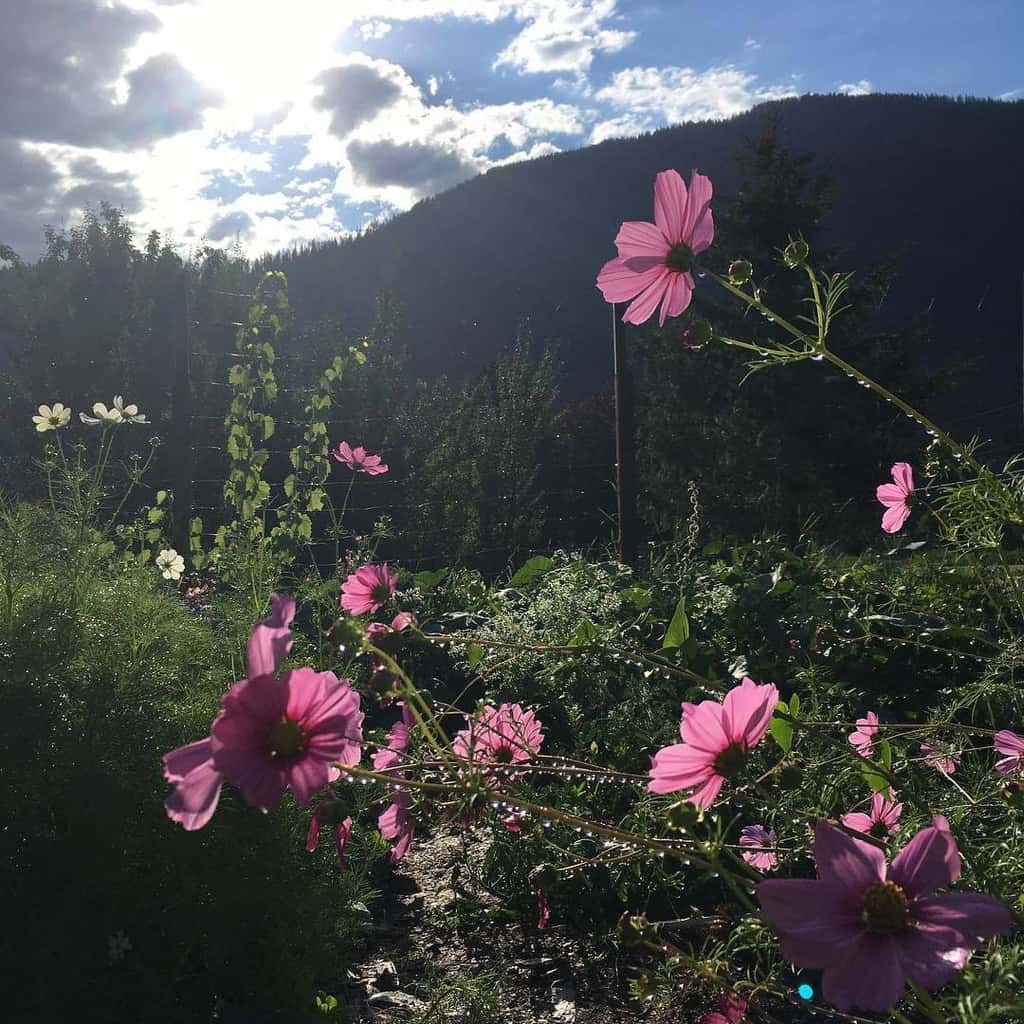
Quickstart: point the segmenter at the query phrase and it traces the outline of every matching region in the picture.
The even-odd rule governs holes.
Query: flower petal
[[[691,300],[694,286],[693,279],[689,273],[674,273],[669,276],[668,286],[662,299],[659,317],[659,325],[663,327],[666,317],[680,315],[689,305]]]
[[[847,1012],[857,1009],[868,1011],[883,1012],[896,1006],[902,997],[905,987],[905,978],[899,954],[899,944],[891,937],[874,936],[863,932],[858,941],[846,947],[844,959],[835,966],[829,966],[823,974],[823,995],[826,1001],[841,1011]]]
[[[640,325],[646,322],[653,314],[666,292],[671,274],[667,267],[659,267],[658,275],[631,303],[627,308],[622,318],[624,322]]]
[[[296,601],[290,594],[272,594],[270,598],[271,606],[271,614],[252,628],[247,649],[248,676],[274,675],[293,644],[290,624],[295,615]]]
[[[889,878],[902,887],[910,898],[926,896],[938,889],[956,881],[960,874],[960,861],[955,840],[949,830],[932,825],[919,831],[893,861],[889,869]]]
[[[781,938],[783,956],[790,962],[805,968],[821,968],[842,962],[848,946],[856,942],[863,930],[858,918],[858,908],[851,903],[845,886],[837,882],[805,879],[774,879],[758,883],[755,891],[768,923]]]
[[[893,465],[891,471],[895,483],[902,491],[904,495],[911,495],[914,491],[914,485],[912,469],[908,463],[904,462],[900,462]]]
[[[723,702],[723,726],[731,742],[742,742],[749,750],[760,741],[767,731],[778,702],[778,691],[774,684],[759,685],[748,677],[727,694]]]
[[[910,507],[904,504],[889,507],[883,515],[882,522],[882,527],[883,531],[890,534],[898,532],[903,526],[910,515]]]
[[[654,195],[655,223],[669,243],[677,243],[683,241],[685,220],[688,196],[686,186],[680,174],[676,170],[670,169],[658,173],[655,180]]]
[[[815,827],[814,849],[815,863],[819,879],[836,882],[843,886],[859,905],[860,897],[868,886],[884,881],[886,876],[885,854],[881,849],[848,835],[825,821],[819,821]]]
[[[632,257],[649,257],[664,260],[670,250],[670,243],[658,226],[649,222],[637,221],[627,221],[622,224],[615,240],[619,256],[625,259]]]

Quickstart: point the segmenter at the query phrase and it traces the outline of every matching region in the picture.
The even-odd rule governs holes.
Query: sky
[[[105,200],[126,210],[141,237],[154,228],[183,254],[238,242],[251,255],[360,229],[496,165],[584,146],[678,122],[733,116],[762,101],[807,93],[914,92],[1024,99],[1024,1],[1015,0],[685,0],[0,0],[5,15],[0,57],[0,240],[28,260],[40,255],[44,224],[71,227],[86,208]]]

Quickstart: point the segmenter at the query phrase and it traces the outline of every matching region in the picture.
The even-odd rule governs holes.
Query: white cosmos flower
[[[155,561],[156,567],[162,570],[163,578],[178,581],[184,572],[185,564],[183,557],[173,549],[162,549],[158,554]]]
[[[113,400],[113,409],[119,412],[124,421],[133,423],[144,424],[148,422],[144,414],[139,413],[137,405],[133,404],[125,404],[122,396],[116,395]]]
[[[94,426],[102,424],[109,425],[117,425],[124,422],[124,418],[120,410],[115,407],[108,409],[104,403],[97,402],[93,406],[93,410],[94,416],[89,416],[84,413],[80,413],[80,418],[82,423],[90,426]]]
[[[67,425],[71,416],[71,410],[58,401],[51,406],[43,405],[38,406],[38,415],[32,417],[37,431],[41,433],[58,429]]]

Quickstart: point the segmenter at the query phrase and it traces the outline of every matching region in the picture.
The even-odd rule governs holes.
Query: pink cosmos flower
[[[319,802],[313,812],[307,839],[306,848],[308,852],[314,852],[318,845],[320,828],[324,823],[332,826],[339,868],[342,873],[346,870],[345,851],[353,825],[352,817],[340,818],[340,804],[332,799]]]
[[[690,790],[687,800],[702,810],[711,807],[726,779],[736,776],[742,768],[750,751],[765,736],[778,701],[778,692],[774,684],[759,685],[745,677],[741,684],[730,691],[721,703],[709,700],[699,704],[683,703],[680,731],[683,742],[661,749],[653,758],[648,787],[651,792],[662,793]]]
[[[694,284],[691,271],[696,256],[708,248],[714,237],[713,217],[709,206],[712,196],[712,184],[706,176],[692,171],[689,190],[677,171],[667,170],[657,174],[655,184],[655,223],[634,221],[622,223],[615,241],[619,256],[607,262],[598,274],[597,285],[608,303],[631,301],[622,319],[626,322],[639,325],[649,319],[660,305],[659,324],[663,325],[667,316],[678,316],[690,305]]]
[[[517,704],[505,703],[496,708],[488,705],[481,709],[473,719],[467,719],[469,727],[459,732],[453,740],[452,749],[457,756],[479,763],[506,764],[517,764],[530,760],[539,750],[543,741],[542,725],[533,712]]]
[[[898,821],[902,814],[903,804],[895,802],[895,794],[890,790],[888,796],[876,791],[872,796],[870,813],[860,812],[851,812],[842,816],[841,821],[847,828],[870,835],[877,839],[884,840],[901,829]]]
[[[415,829],[415,823],[409,811],[412,801],[409,793],[402,791],[393,793],[392,804],[378,817],[378,827],[381,833],[386,839],[396,841],[390,853],[392,862],[397,863],[407,854],[411,846]]]
[[[876,491],[877,499],[886,509],[882,518],[882,529],[887,533],[894,533],[900,530],[910,515],[914,492],[913,476],[911,466],[904,462],[894,464],[891,471],[894,483],[879,485]]]
[[[742,827],[739,838],[739,846],[743,848],[742,857],[744,861],[760,871],[772,871],[778,864],[778,857],[776,848],[777,836],[775,830],[768,830],[762,825],[758,824]]]
[[[209,738],[174,751],[164,756],[164,775],[177,786],[165,803],[168,815],[191,831],[205,825],[216,808],[222,782],[225,778],[239,788],[247,802],[268,811],[276,807],[287,788],[301,805],[339,774],[334,763],[356,764],[360,758],[363,713],[359,710],[360,699],[347,680],[339,681],[332,672],[318,673],[308,667],[287,671],[279,679],[274,674],[292,644],[289,623],[294,614],[294,599],[273,594],[271,616],[253,628],[247,650],[248,677],[234,684],[221,700],[222,710],[212,724]]]
[[[348,442],[342,441],[331,454],[335,460],[346,465],[354,472],[363,472],[371,476],[382,475],[388,472],[389,466],[382,463],[382,456],[368,454],[362,446],[353,449]]]
[[[175,784],[175,789],[164,803],[169,818],[181,823],[186,830],[200,829],[209,821],[217,807],[224,774],[214,762],[212,741],[209,737],[169,752],[163,759],[164,778]],[[292,639],[290,624],[295,612],[295,601],[290,595],[271,594],[271,615],[253,627],[247,647],[247,669],[250,677],[262,674],[273,675],[291,647]]]
[[[403,761],[401,756],[408,748],[410,744],[410,731],[414,723],[414,719],[404,702],[399,701],[398,705],[401,709],[402,717],[394,723],[389,734],[386,748],[381,749],[374,753],[372,760],[374,771],[383,772],[396,767]]]
[[[921,752],[925,755],[924,759],[926,764],[946,775],[950,775],[955,772],[959,764],[959,757],[951,752],[944,752],[926,743],[922,743],[920,747]]]
[[[1002,774],[1021,773],[1024,769],[1024,738],[1009,730],[1003,730],[995,734],[994,741],[994,746],[997,752],[1008,755],[996,764],[996,770]]]
[[[747,1001],[744,997],[736,993],[727,992],[722,994],[718,1001],[719,1011],[708,1013],[702,1019],[701,1024],[740,1024],[746,1019]]]
[[[356,615],[375,612],[388,602],[396,590],[399,577],[398,573],[389,573],[387,562],[382,565],[365,564],[346,579],[341,588],[340,604],[349,614]]]
[[[930,991],[942,986],[965,965],[972,950],[986,939],[1010,930],[1011,913],[995,899],[973,892],[935,893],[960,877],[960,858],[946,819],[936,815],[932,825],[919,831],[888,867],[883,851],[822,821],[816,826],[814,846],[817,879],[766,880],[755,889],[767,920],[781,938],[783,959],[804,969],[823,969],[823,996],[838,1010],[888,1011],[900,1001],[907,979]]]
[[[878,730],[878,716],[873,712],[868,712],[865,717],[856,720],[856,730],[848,736],[849,743],[854,746],[861,757],[870,758],[873,752],[873,743],[874,737]]]

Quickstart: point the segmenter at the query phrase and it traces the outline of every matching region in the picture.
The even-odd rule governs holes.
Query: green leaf
[[[887,777],[879,773],[872,762],[864,758],[861,764],[861,773],[870,788],[875,792],[886,793],[891,785]]]
[[[286,497],[291,498],[294,496],[296,487],[296,478],[293,473],[285,478],[283,485],[283,489]]]
[[[685,611],[685,594],[679,600],[675,612],[666,632],[662,647],[662,649],[667,649],[679,647],[689,639],[690,633],[689,621]]]
[[[269,415],[263,415],[263,439],[266,440],[270,438],[274,433],[275,429],[275,421],[273,417]]]
[[[784,753],[789,753],[792,747],[793,727],[791,723],[785,719],[773,716],[769,725],[769,731],[775,741]],[[791,710],[784,701],[779,701],[776,709],[788,714]]]
[[[163,504],[166,500],[169,492],[165,489],[161,489],[156,492],[156,503],[158,506]]]
[[[781,579],[775,583],[769,591],[769,595],[775,597],[780,597],[785,595],[795,589],[796,583],[790,579]]]
[[[649,589],[638,586],[634,586],[625,589],[620,592],[620,598],[623,602],[640,611],[647,609],[652,604],[652,595]]]
[[[325,496],[325,491],[321,488],[316,488],[310,493],[307,505],[307,511],[313,512],[322,510]]]
[[[534,556],[521,566],[512,577],[510,581],[510,586],[517,588],[528,586],[536,577],[550,569],[554,563],[551,558],[544,556]]]
[[[476,643],[470,643],[467,648],[467,664],[470,669],[474,669],[481,661],[484,652],[482,647]]]
[[[163,510],[159,508],[151,508],[147,514],[147,521],[154,524],[161,522],[163,519],[165,514]]]
[[[579,623],[570,641],[570,646],[584,646],[591,643],[598,638],[600,632],[597,626],[587,618],[583,618]]]
[[[449,572],[449,568],[443,568],[438,570],[417,572],[413,574],[413,580],[418,588],[425,591],[433,588],[445,578]]]
[[[800,703],[800,699],[798,694],[794,693],[789,702],[789,712],[792,717],[795,718],[799,717]]]

